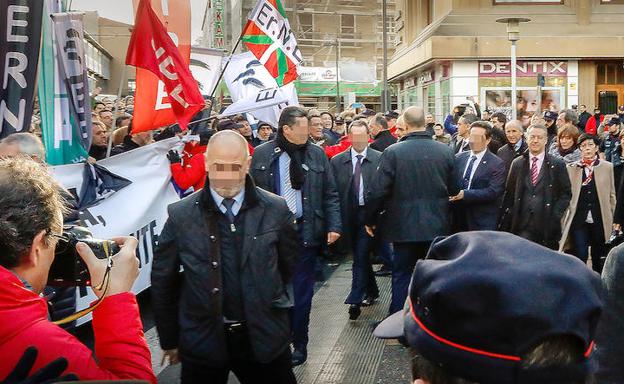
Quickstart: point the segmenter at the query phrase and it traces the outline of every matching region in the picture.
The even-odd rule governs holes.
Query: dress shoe
[[[304,348],[297,349],[297,348],[293,351],[291,360],[293,368],[295,366],[296,366],[300,365],[306,362],[307,358],[307,350]]]
[[[360,306],[355,304],[351,304],[348,311],[350,320],[355,320],[360,316],[361,312]]]
[[[391,269],[387,268],[386,266],[382,266],[379,270],[375,271],[374,274],[376,276],[387,276],[391,275],[392,272]]]

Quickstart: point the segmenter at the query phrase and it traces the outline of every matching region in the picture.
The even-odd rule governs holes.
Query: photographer
[[[3,325],[0,329],[0,354],[3,358],[0,368],[0,377],[6,377],[29,346],[36,347],[39,353],[32,370],[36,371],[59,357],[64,357],[68,363],[66,371],[74,374],[83,380],[140,379],[157,383],[151,368],[150,353],[144,338],[136,300],[130,290],[138,274],[138,261],[135,256],[137,240],[130,237],[112,239],[120,246],[121,251],[112,257],[113,267],[109,270],[108,283],[93,291],[102,300],[93,312],[93,327],[95,338],[96,361],[91,350],[61,328],[48,321],[46,303],[40,294],[48,280],[48,274],[55,257],[55,249],[61,237],[64,202],[59,192],[60,187],[40,164],[23,157],[0,159],[0,259],[0,321]],[[108,263],[107,259],[98,259],[87,245],[80,243],[75,247],[87,266],[94,287],[104,281]]]

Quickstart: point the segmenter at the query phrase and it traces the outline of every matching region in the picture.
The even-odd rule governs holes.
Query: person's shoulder
[[[486,152],[484,156],[484,159],[493,163],[496,165],[503,164],[504,162],[501,158],[492,152],[488,150],[486,150]]]
[[[369,145],[369,148],[367,150],[367,156],[369,156],[371,160],[375,161],[379,159],[381,156],[382,152],[372,148]]]
[[[273,193],[256,186],[256,191],[258,200],[266,207],[272,208],[290,212],[285,200],[281,197]]]
[[[203,189],[199,191],[197,191],[186,197],[176,202],[172,203],[168,206],[168,211],[170,216],[184,215],[189,211],[194,209],[194,207],[198,205]]]
[[[263,156],[271,153],[275,151],[275,149],[277,146],[275,140],[271,140],[261,144],[254,148],[254,157]]]
[[[549,153],[548,153],[546,154],[545,155],[545,160],[549,162],[553,167],[565,168],[566,164],[563,159],[561,159],[554,155]]]
[[[342,162],[347,160],[350,156],[351,155],[350,150],[345,150],[332,157],[330,161],[331,164],[338,164]],[[375,151],[370,148],[369,147],[368,151]]]

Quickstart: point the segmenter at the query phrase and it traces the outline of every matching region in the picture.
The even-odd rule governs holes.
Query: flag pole
[[[123,84],[126,74],[127,66],[124,62],[121,75],[118,89],[117,98],[115,101],[113,109],[113,121],[111,131],[109,135],[108,141],[106,158],[109,158],[111,154],[112,146],[113,134],[116,128],[116,123],[117,119],[116,114],[118,110],[118,104],[120,100],[123,88]]]
[[[217,89],[223,77],[225,72],[231,61],[232,57],[234,53],[238,47],[242,39],[244,31],[244,29],[243,29],[236,43],[232,49],[229,56],[229,60],[227,62],[223,67],[220,74],[210,95],[210,100],[213,101]],[[211,105],[209,113],[210,112],[212,111],[212,105]]]

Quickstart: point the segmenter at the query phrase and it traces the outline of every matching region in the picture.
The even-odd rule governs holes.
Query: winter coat
[[[189,152],[185,152],[181,162],[171,164],[170,167],[173,179],[180,189],[186,190],[193,187],[194,191],[197,191],[203,188],[206,177],[205,160],[204,153],[207,147],[198,145],[193,147],[189,148]]]
[[[48,320],[48,308],[45,300],[27,288],[15,274],[0,266],[0,355],[0,378],[4,378],[12,371],[26,348],[33,346],[37,348],[38,355],[31,372],[35,372],[59,357],[64,357],[69,362],[65,373],[74,373],[82,380],[118,380],[125,379],[146,380],[152,383],[158,382],[152,370],[150,351],[144,335],[138,307],[134,294],[127,292],[106,297],[94,311],[92,325],[95,337],[96,360],[92,351],[75,337]]]

